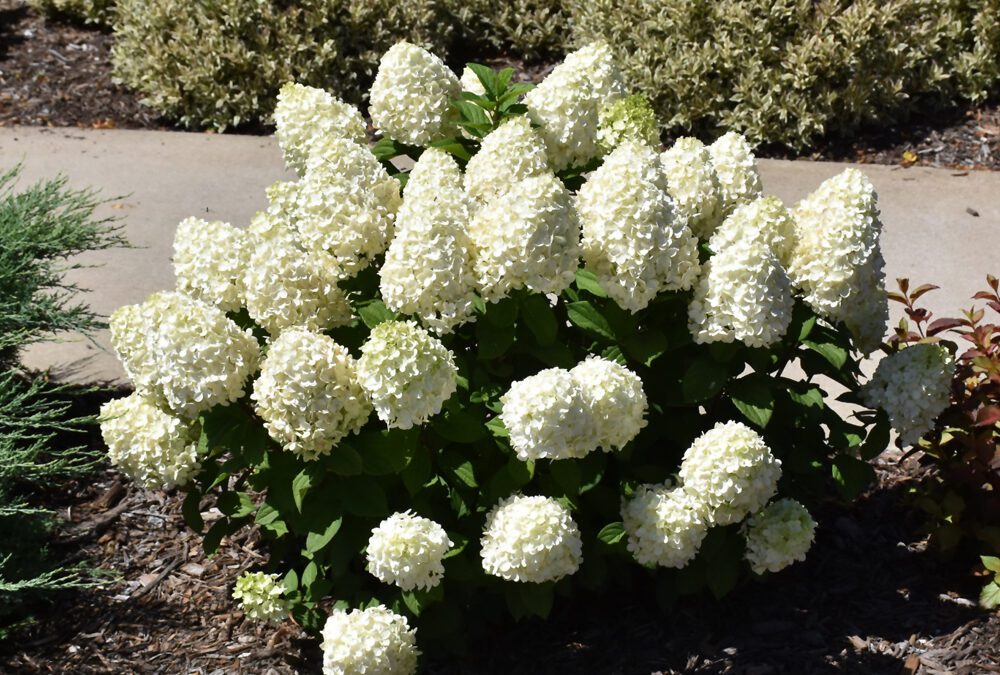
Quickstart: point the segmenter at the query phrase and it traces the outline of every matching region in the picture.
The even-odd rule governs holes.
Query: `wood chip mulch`
[[[141,104],[139,94],[113,83],[109,53],[113,38],[109,31],[42,19],[21,0],[0,0],[0,126],[15,125],[172,129],[172,124]],[[963,170],[1000,170],[1000,99],[950,112],[929,114],[900,125],[861,130],[850,140],[820,139],[815,150],[798,155],[785,149],[764,147],[757,149],[760,157],[798,158],[910,166],[918,165]],[[495,67],[513,66],[520,78],[538,82],[551,68],[551,64],[526,64],[508,57],[480,59]],[[271,133],[269,128],[256,126],[237,129],[242,133]]]

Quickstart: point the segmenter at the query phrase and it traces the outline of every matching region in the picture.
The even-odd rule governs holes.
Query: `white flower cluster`
[[[791,322],[794,303],[791,284],[780,256],[782,249],[787,249],[793,230],[792,220],[782,203],[775,197],[764,197],[738,207],[723,223],[708,242],[715,254],[704,266],[689,309],[689,330],[697,343],[739,340],[750,347],[767,347],[781,340]]]
[[[685,218],[693,233],[704,241],[710,237],[722,220],[719,182],[708,150],[698,139],[691,137],[681,137],[659,156],[666,178],[668,191],[673,200],[678,213]]]
[[[396,235],[389,247],[380,274],[380,289],[385,304],[394,311],[417,316],[425,326],[439,334],[449,333],[457,326],[470,320],[473,315],[476,283],[473,265],[474,251],[467,232],[470,215],[468,198],[461,186],[461,175],[453,159],[442,151],[428,150],[422,154],[411,174],[396,222]]]
[[[557,295],[570,286],[575,278],[580,256],[580,224],[569,193],[560,180],[549,172],[521,180],[480,208],[470,224],[469,232],[475,251],[474,269],[483,298],[488,301],[498,301],[514,290],[526,288],[537,293]]]
[[[327,453],[347,435],[359,431],[370,415],[371,406],[357,379],[355,362],[347,350],[328,336],[303,329],[289,329],[272,341],[251,395],[257,414],[262,418],[270,436],[287,450],[309,461]]]
[[[805,300],[818,314],[833,321],[843,321],[854,335],[857,347],[866,354],[879,347],[889,316],[884,286],[883,259],[880,246],[881,226],[874,188],[865,175],[856,169],[850,168],[821,184],[818,189],[799,203],[793,211],[797,240],[789,271],[793,283],[805,293]]]
[[[749,514],[757,512],[775,495],[781,474],[781,461],[774,457],[761,436],[745,425],[735,422],[719,423],[696,439],[684,455],[679,473],[684,489],[702,504],[705,517],[709,525],[726,525],[738,522]]]
[[[549,169],[544,142],[531,126],[527,116],[516,116],[508,119],[483,138],[479,151],[469,160],[465,169],[464,180],[465,190],[476,200],[487,201],[504,193],[518,182],[530,177],[548,173]]]
[[[682,569],[696,556],[709,528],[702,514],[702,503],[682,487],[674,487],[668,482],[660,485],[641,485],[631,498],[623,501],[621,513],[627,537],[627,548],[639,564],[651,567],[658,566]]]
[[[382,582],[395,585],[404,591],[416,589],[429,590],[439,584],[444,573],[443,558],[453,544],[442,526],[432,520],[406,512],[393,514],[373,529],[367,545],[367,570]]]
[[[334,136],[326,136],[316,142],[306,164],[306,173],[324,168],[330,173],[351,184],[355,189],[373,193],[378,204],[387,213],[394,216],[401,203],[401,194],[399,181],[389,175],[386,169],[376,158],[368,147],[347,139]]]
[[[620,364],[603,358],[589,357],[569,371],[559,368],[549,368],[514,383],[501,398],[502,408],[500,416],[510,435],[511,444],[520,460],[581,458],[600,447],[607,451],[620,449],[635,437],[644,426],[647,403],[640,378]]]
[[[391,428],[408,429],[425,422],[440,411],[444,403],[457,389],[457,370],[452,353],[437,339],[411,321],[386,321],[375,327],[361,349],[362,354],[357,364],[358,381],[372,402],[379,418]]]
[[[356,609],[349,611],[334,609],[328,618],[322,631],[323,675],[411,675],[417,671],[417,659],[420,653],[416,645],[416,629],[411,629],[406,617],[394,613],[380,604],[363,610]]]
[[[395,140],[412,145],[425,145],[452,132],[455,122],[450,111],[450,99],[459,95],[463,89],[458,78],[445,65],[439,57],[413,44],[403,41],[396,44],[383,55],[370,94],[369,112],[374,126]]]
[[[545,142],[551,164],[556,171],[583,164],[602,154],[597,137],[600,124],[600,109],[608,102],[624,95],[623,81],[608,44],[604,42],[594,42],[570,54],[536,87],[524,97],[532,122],[540,125],[539,132]]]
[[[711,144],[708,149],[719,186],[721,217],[728,216],[738,205],[754,200],[762,194],[762,186],[754,155],[751,147],[743,136],[735,132],[728,132]]]
[[[356,181],[352,181],[343,175],[336,164],[320,164],[307,171],[300,183],[292,216],[298,239],[306,250],[326,268],[338,270],[341,277],[352,277],[368,266],[373,259],[384,252],[393,234],[393,214],[387,211],[378,200],[374,191]]]
[[[549,368],[512,384],[507,392],[501,397],[502,409],[500,416],[510,435],[511,444],[520,460],[582,458],[597,448],[596,422],[584,396],[581,385],[571,373],[561,368]]]
[[[583,233],[583,256],[587,267],[596,275],[601,286],[618,305],[633,312],[643,309],[662,290],[686,290],[694,284],[700,271],[696,239],[683,218],[678,215],[666,190],[666,180],[656,152],[650,147],[633,142],[625,142],[608,155],[603,165],[592,173],[579,192],[577,202]]]
[[[772,503],[759,513],[748,519],[746,527],[746,557],[754,573],[777,572],[797,561],[804,561],[815,537],[816,523],[803,505],[793,499],[781,499]]]
[[[951,383],[955,373],[955,365],[950,353],[940,345],[925,343],[917,343],[906,347],[880,360],[872,379],[861,390],[862,399],[869,407],[880,407],[887,413],[892,427],[899,433],[901,443],[906,446],[915,445],[921,437],[933,428],[935,420],[950,404]]]
[[[481,541],[483,569],[489,574],[511,581],[539,583],[556,580],[575,573],[582,561],[582,540],[576,524],[573,520],[569,509],[554,499],[541,496],[513,495],[501,501],[487,514],[484,534]]]
[[[301,327],[313,330],[324,330],[349,323],[353,314],[344,292],[338,286],[340,272],[338,268],[325,265],[320,258],[305,251],[280,222],[280,215],[266,212],[257,215],[251,225],[250,254],[244,280],[246,307],[251,318],[273,336],[288,328]]]
[[[173,263],[178,291],[228,312],[238,310],[243,304],[243,287],[242,280],[249,252],[246,242],[247,236],[244,231],[220,220],[211,222],[196,218],[187,218],[179,224],[175,233]]]
[[[591,355],[574,367],[570,372],[580,387],[582,397],[595,423],[595,442],[605,451],[620,450],[646,426],[647,399],[643,389],[642,380],[636,374],[617,362]]]
[[[217,404],[227,404],[242,397],[246,380],[258,368],[259,344],[249,331],[243,331],[219,309],[177,292],[160,292],[152,295],[143,304],[125,306],[114,312],[110,319],[111,339],[116,352],[137,391],[176,414],[190,420]]]
[[[609,152],[627,140],[636,141],[652,146],[659,146],[659,126],[654,112],[647,99],[643,95],[636,94],[620,98],[615,98],[607,102],[600,108],[597,141],[603,151]]]
[[[107,402],[100,409],[101,432],[107,448],[110,462],[130,478],[144,487],[168,489],[186,484],[200,468],[197,446],[201,426],[181,419],[163,410],[139,394],[134,393],[126,397]]]
[[[329,136],[346,139],[361,144],[366,142],[366,123],[358,110],[323,90],[294,83],[286,83],[279,91],[274,117],[277,138],[287,166],[302,175],[309,158],[317,144]]]
[[[285,600],[281,597],[285,591],[277,574],[269,574],[262,572],[252,572],[246,571],[237,578],[232,595],[234,599],[238,601],[246,617],[254,621],[269,623],[280,623],[289,612]]]

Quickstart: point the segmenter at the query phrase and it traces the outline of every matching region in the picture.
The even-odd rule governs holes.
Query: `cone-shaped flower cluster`
[[[301,174],[305,170],[307,162],[319,144],[327,137],[345,138],[360,144],[366,141],[366,125],[358,110],[323,90],[294,83],[286,83],[279,92],[274,115],[276,135],[283,153],[286,165]]]

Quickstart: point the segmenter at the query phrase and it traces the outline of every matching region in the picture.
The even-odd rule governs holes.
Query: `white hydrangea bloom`
[[[346,435],[359,432],[369,417],[372,407],[357,379],[355,361],[345,348],[326,335],[296,328],[284,331],[272,342],[251,395],[258,415],[263,419],[270,436],[287,450],[308,461],[329,453]]]
[[[281,596],[286,592],[277,574],[269,574],[262,572],[252,572],[246,571],[236,579],[232,596],[239,604],[246,617],[254,621],[276,624],[281,622],[288,614],[287,604]]]
[[[670,482],[659,485],[641,485],[631,499],[623,500],[621,513],[627,537],[627,548],[637,562],[647,567],[658,566],[681,569],[686,566],[697,554],[708,530],[708,526],[702,515],[703,509],[695,497],[680,487],[671,487]]]
[[[424,49],[401,40],[383,55],[370,94],[369,112],[375,127],[395,140],[412,145],[424,146],[453,132],[455,122],[450,111],[450,99],[459,96],[463,87],[453,72],[447,68],[440,58]]]
[[[793,499],[781,499],[772,503],[759,513],[749,518],[746,528],[746,558],[749,562],[754,573],[777,572],[794,563],[803,561],[814,540],[816,523],[803,505]]]
[[[594,42],[570,54],[536,87],[525,95],[524,102],[528,108],[531,120],[540,125],[539,132],[546,144],[550,161],[556,171],[583,164],[603,153],[597,140],[602,105],[625,94],[623,80],[607,42]]]
[[[362,145],[350,140],[330,135],[319,139],[313,146],[313,150],[305,164],[306,173],[324,167],[330,172],[349,182],[358,190],[373,192],[378,203],[388,214],[393,215],[397,212],[402,201],[399,181],[391,176],[366,145]]]
[[[738,207],[723,223],[710,239],[709,246],[715,253],[704,266],[689,309],[689,330],[697,343],[741,341],[750,347],[767,347],[781,340],[791,322],[794,303],[791,284],[779,257],[780,248],[787,249],[793,226],[789,213],[776,197],[766,197]]]
[[[651,147],[627,141],[613,151],[580,189],[577,200],[583,234],[583,256],[587,267],[596,275],[601,286],[620,306],[634,313],[644,308],[662,290],[687,290],[695,283],[700,269],[696,239],[683,218],[678,215],[666,190],[666,182],[657,154]]]
[[[477,211],[469,227],[469,233],[475,249],[474,269],[483,298],[494,303],[514,290],[526,288],[538,293],[558,295],[573,283],[580,261],[580,224],[571,196],[560,180],[549,172],[519,181]]]
[[[257,215],[251,225],[250,254],[244,280],[246,308],[253,319],[273,336],[288,328],[299,327],[322,331],[351,322],[352,311],[345,294],[339,287],[340,269],[329,261],[307,252],[297,243],[292,234],[273,224],[274,216],[264,213]]]
[[[804,292],[806,302],[819,314],[833,321],[843,321],[853,333],[857,348],[867,354],[873,351],[880,345],[888,319],[888,308],[884,285],[883,259],[880,245],[881,225],[874,188],[865,175],[856,169],[850,168],[822,183],[819,188],[799,203],[793,211],[797,241],[788,271],[793,283]]]
[[[597,424],[579,383],[568,371],[558,368],[549,368],[512,384],[507,392],[501,397],[502,409],[500,416],[510,435],[511,444],[520,460],[582,458],[598,447]]]
[[[872,379],[861,389],[861,396],[867,406],[882,408],[888,415],[891,425],[899,434],[901,443],[906,446],[915,445],[921,437],[933,428],[935,420],[950,404],[951,383],[955,373],[955,365],[950,353],[940,345],[925,343],[918,343],[906,347],[880,360]]]
[[[661,153],[660,159],[667,181],[667,189],[680,215],[684,216],[695,235],[702,239],[707,240],[722,221],[719,184],[709,151],[698,139],[691,137],[682,137],[677,140],[673,146]]]
[[[614,98],[602,105],[599,111],[599,121],[597,140],[599,146],[604,152],[609,152],[626,140],[638,141],[653,146],[660,146],[659,127],[655,113],[646,98],[638,93],[622,98]]]
[[[619,363],[600,357],[588,356],[585,360],[577,364],[570,372],[579,385],[585,403],[589,408],[594,419],[598,444],[606,452],[620,449],[637,436],[646,425],[647,398],[643,390],[642,380],[633,372]]]
[[[374,193],[345,178],[332,165],[319,165],[308,171],[302,180],[293,214],[294,227],[302,245],[326,266],[338,268],[344,278],[353,277],[369,265],[374,258],[385,251],[393,233],[393,215],[381,207]]]
[[[735,422],[719,423],[696,439],[684,455],[679,474],[684,488],[700,503],[704,505],[706,519],[710,525],[726,525],[738,522],[747,515],[761,509],[776,492],[781,473],[781,461],[774,457],[761,436],[745,425]]]
[[[283,154],[286,166],[302,174],[307,160],[318,142],[325,137],[332,136],[361,144],[367,142],[367,126],[358,109],[323,90],[291,82],[282,86],[278,94],[274,117],[277,138]]]
[[[544,142],[531,126],[527,116],[516,116],[506,120],[497,128],[484,137],[479,151],[469,161],[465,169],[464,186],[469,195],[480,201],[486,201],[503,194],[519,181],[530,177],[548,173],[549,169]]]
[[[762,186],[755,158],[750,145],[742,135],[735,132],[727,132],[708,147],[719,188],[720,206],[720,218],[724,218],[741,204],[754,200],[762,194]]]
[[[417,671],[417,660],[420,653],[416,645],[416,629],[410,629],[407,618],[397,614],[381,605],[362,610],[356,609],[349,611],[334,609],[328,618],[322,631],[323,675],[411,675]]]
[[[197,446],[200,433],[200,426],[177,417],[163,410],[141,395],[134,393],[126,397],[113,400],[102,405],[99,416],[102,435],[108,450],[109,461],[123,473],[146,489],[168,489],[186,484],[197,472],[200,467]]]
[[[458,371],[452,353],[437,339],[411,321],[386,321],[375,327],[361,350],[362,354],[357,365],[359,382],[371,400],[380,419],[391,428],[408,429],[425,422],[440,411],[445,401],[456,391]]]
[[[218,308],[176,292],[161,292],[151,295],[142,305],[121,307],[110,318],[111,341],[120,360],[139,393],[165,406],[174,413],[190,420],[217,404],[225,405],[243,396],[245,381],[257,369],[260,347],[250,331],[243,331]]]
[[[474,251],[467,232],[470,215],[468,199],[461,185],[461,175],[453,159],[440,151],[423,152],[412,172],[396,222],[396,235],[389,247],[380,274],[380,289],[385,304],[396,312],[418,316],[423,324],[438,334],[445,334],[473,318],[476,281],[473,267]]]
[[[443,558],[453,544],[442,526],[432,520],[407,512],[396,513],[382,521],[372,532],[367,545],[367,570],[382,582],[395,585],[404,591],[416,589],[428,590],[438,585],[444,573]]]
[[[227,223],[216,221],[211,222],[192,217],[181,222],[176,230],[173,247],[173,266],[177,282],[177,290],[226,311],[237,311],[242,305],[242,279],[248,254],[245,232]]]
[[[483,568],[487,573],[510,581],[540,583],[556,580],[576,572],[582,561],[582,540],[577,526],[568,508],[554,499],[541,496],[513,495],[501,501],[487,514],[484,534],[481,540]]]

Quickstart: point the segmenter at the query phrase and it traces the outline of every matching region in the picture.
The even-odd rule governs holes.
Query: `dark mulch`
[[[978,610],[973,602],[981,580],[971,575],[971,556],[948,564],[928,550],[919,529],[900,503],[914,472],[885,459],[880,466],[880,486],[853,506],[830,502],[819,511],[820,530],[807,561],[759,583],[749,582],[720,603],[703,596],[681,602],[671,612],[661,612],[650,594],[632,593],[584,603],[559,602],[549,622],[530,621],[498,629],[490,640],[473,645],[468,657],[428,662],[428,672],[487,674],[543,673],[799,675],[809,673],[967,675],[1000,671],[1000,616]],[[263,562],[257,531],[249,530],[224,541],[219,553],[209,560],[202,554],[200,540],[182,524],[180,495],[136,491],[110,470],[59,501],[69,522],[64,535],[82,541],[81,557],[111,575],[105,587],[64,596],[23,639],[0,647],[0,673],[257,673],[269,675],[319,672],[319,647],[289,621],[276,630],[247,623],[228,595],[240,571]]]
[[[169,122],[141,104],[139,95],[112,82],[110,59],[112,36],[108,31],[59,21],[45,21],[28,8],[22,0],[0,0],[0,125],[41,125],[107,128],[173,128]],[[799,155],[814,159],[886,164],[937,166],[963,170],[974,169],[1000,170],[1000,100],[980,105],[915,118],[902,125],[874,127],[860,131],[849,141],[838,139],[820,140],[816,150]],[[522,77],[538,82],[552,67],[547,64],[525,64],[509,58],[484,59],[494,66],[512,65]],[[786,158],[796,157],[785,148],[760,148],[759,156]],[[265,127],[240,127],[240,133],[270,133]]]

